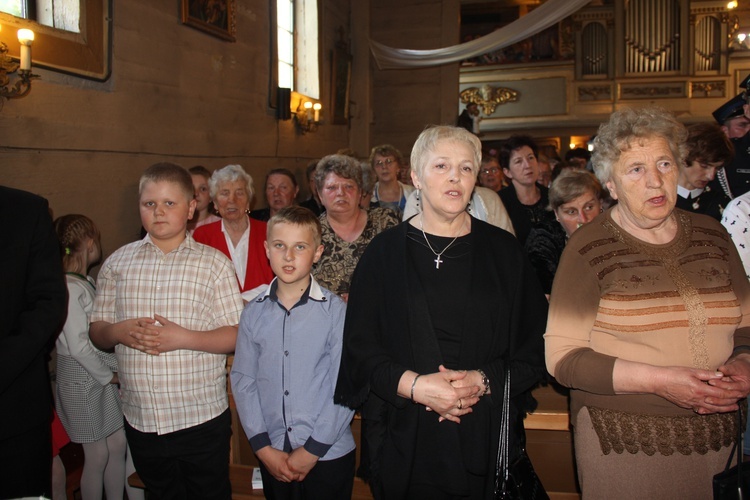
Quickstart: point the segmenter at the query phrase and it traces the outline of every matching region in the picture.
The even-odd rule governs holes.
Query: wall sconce
[[[300,105],[294,113],[294,120],[297,127],[303,135],[308,132],[316,132],[321,123],[320,114],[322,107],[320,103],[313,103],[310,101],[300,101]]]
[[[8,54],[9,49],[4,42],[0,42],[0,97],[10,100],[25,97],[31,90],[31,80],[40,76],[31,74],[31,46],[34,39],[34,32],[25,28],[18,31],[18,38],[20,46],[20,60],[17,64]],[[18,78],[11,87],[9,75],[17,72]],[[4,101],[0,100],[0,110]]]
[[[750,28],[746,27],[738,27],[732,35],[729,46],[730,50],[746,50],[750,49]]]
[[[743,50],[749,48],[748,44],[750,40],[747,40],[748,34],[748,29],[740,27],[740,20],[738,15],[733,13],[738,7],[738,0],[732,0],[727,2],[726,7],[727,12],[725,17],[721,20],[726,23],[728,27],[728,49],[730,53],[735,50]]]

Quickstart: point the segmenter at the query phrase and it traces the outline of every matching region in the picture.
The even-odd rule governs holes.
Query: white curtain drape
[[[539,32],[569,16],[587,4],[591,0],[549,0],[526,15],[486,36],[461,44],[438,49],[424,50],[398,49],[389,47],[370,39],[370,48],[380,69],[411,68],[436,66],[455,62],[480,55],[509,46],[525,39]]]

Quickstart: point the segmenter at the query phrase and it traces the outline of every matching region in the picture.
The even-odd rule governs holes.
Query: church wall
[[[269,71],[269,2],[237,1],[237,43],[226,42],[180,23],[179,2],[130,1],[113,3],[112,74],[106,82],[96,82],[35,67],[33,72],[42,78],[34,81],[29,97],[5,102],[0,114],[0,183],[46,196],[56,216],[74,212],[88,215],[101,227],[105,255],[137,237],[140,226],[137,207],[137,181],[142,171],[154,162],[169,161],[188,167],[198,164],[215,169],[231,163],[240,163],[255,178],[256,190],[262,191],[265,172],[276,167],[290,168],[302,182],[308,161],[349,145],[348,126],[331,124],[327,112],[330,108],[330,53],[340,27],[349,30],[349,0],[320,1],[320,73],[324,123],[317,133],[302,135],[295,130],[293,121],[279,121],[268,103]],[[15,35],[15,30],[2,30],[0,40]],[[256,206],[266,205],[261,192]]]
[[[454,124],[458,114],[457,102],[458,90],[458,63],[431,68],[379,70],[373,59],[371,85],[373,108],[371,118],[370,147],[387,142],[397,147],[408,157],[412,144],[425,126],[432,124]],[[444,1],[428,0],[379,0],[371,4],[370,35],[372,39],[391,47],[413,49],[433,49],[457,44],[459,40],[459,4],[457,0]]]

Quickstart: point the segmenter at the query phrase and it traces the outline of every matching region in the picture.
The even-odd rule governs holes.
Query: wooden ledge
[[[537,409],[533,412],[528,414],[524,422],[525,429],[530,430],[570,431],[568,397],[554,389],[554,384],[536,388],[532,393],[538,404]]]

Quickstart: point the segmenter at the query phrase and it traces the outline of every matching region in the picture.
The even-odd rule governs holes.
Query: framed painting
[[[182,23],[225,40],[235,42],[236,25],[235,22],[236,0],[181,0],[182,4]]]
[[[347,50],[339,46],[334,49],[332,53],[331,97],[332,119],[333,124],[349,124],[349,109],[351,74],[351,57]]]

